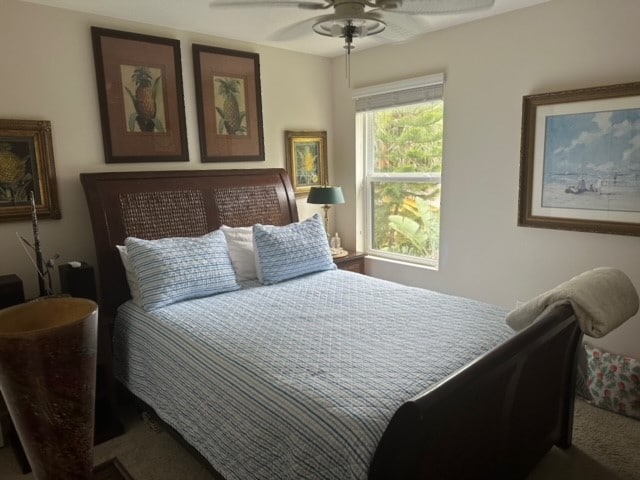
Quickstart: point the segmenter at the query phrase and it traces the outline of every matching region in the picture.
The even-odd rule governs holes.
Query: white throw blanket
[[[580,274],[550,290],[537,296],[509,313],[506,318],[506,323],[518,332],[532,323],[549,307],[560,302],[569,302],[583,332],[587,335],[597,338],[603,336],[623,323],[637,313],[639,306],[639,296],[628,276],[620,270],[607,267],[601,267]]]

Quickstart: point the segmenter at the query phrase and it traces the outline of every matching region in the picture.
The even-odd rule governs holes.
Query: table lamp
[[[312,186],[310,189],[307,199],[307,203],[314,204],[323,204],[324,214],[325,230],[328,236],[329,235],[328,228],[328,212],[330,205],[337,204],[344,204],[345,202],[341,187],[335,186]]]

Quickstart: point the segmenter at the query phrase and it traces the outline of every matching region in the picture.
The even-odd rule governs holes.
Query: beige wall
[[[521,106],[523,95],[635,81],[640,81],[640,63],[638,59],[640,4],[637,0],[553,0],[544,4],[427,35],[415,41],[363,51],[352,55],[352,84],[353,88],[445,71],[445,128],[440,271],[368,261],[367,270],[376,276],[511,307],[585,270],[598,266],[623,268],[640,290],[640,237],[635,237],[516,227],[520,149]],[[344,60],[339,58],[333,60],[335,155],[334,175],[337,183],[348,186],[355,185],[353,103],[344,78]],[[357,208],[355,188],[351,186],[346,193],[348,204],[337,209],[337,227],[348,246],[356,245],[358,240],[352,224],[363,221]],[[601,343],[622,352],[640,354],[640,316],[636,317]]]
[[[93,240],[84,196],[78,177],[80,172],[128,170],[285,167],[284,130],[328,130],[329,154],[332,148],[330,72],[330,63],[328,59],[184,32],[71,12],[8,0],[0,0],[0,119],[50,120],[52,124],[54,155],[62,214],[62,220],[41,220],[40,235],[45,258],[60,253],[60,261],[83,260],[95,264]],[[90,29],[92,25],[177,39],[181,41],[181,48],[189,156],[190,162],[105,164],[104,160]],[[266,161],[214,164],[204,164],[200,162],[191,49],[192,42],[259,53],[260,59]],[[22,277],[28,298],[37,295],[37,286],[35,273],[16,237],[16,231],[28,239],[32,238],[30,221],[0,223],[0,275],[14,273]],[[299,213],[303,218],[321,209],[299,202]]]

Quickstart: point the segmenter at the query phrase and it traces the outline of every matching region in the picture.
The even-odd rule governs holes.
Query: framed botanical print
[[[264,147],[259,60],[258,54],[194,44],[192,48],[193,54],[200,147],[202,162],[260,161],[264,161]]]
[[[61,215],[59,207],[52,143],[51,125],[50,121],[30,120],[0,120],[0,222],[32,219],[32,206],[29,193],[33,192],[36,214],[41,218],[60,219]]]
[[[327,135],[325,131],[285,131],[286,164],[295,192],[296,196],[306,196],[312,186],[319,186],[326,185],[328,179],[327,156]]]
[[[174,161],[188,161],[188,156],[179,40],[91,27],[105,157],[106,163]]]

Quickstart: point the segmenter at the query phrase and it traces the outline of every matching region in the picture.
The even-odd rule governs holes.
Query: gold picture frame
[[[327,151],[327,131],[285,131],[285,143],[287,168],[296,196],[307,196],[311,187],[326,185],[328,180]]]
[[[32,207],[29,193],[33,190],[37,218],[61,219],[58,198],[50,121],[32,120],[2,120],[0,122],[0,222],[27,220],[32,218]]]
[[[640,149],[637,142],[640,137],[640,82],[630,83],[523,96],[522,134],[518,225],[545,228],[640,236]]]

